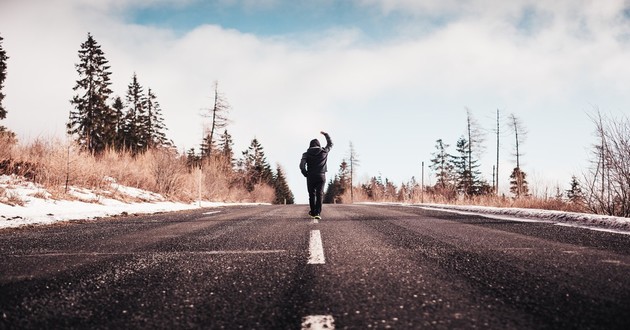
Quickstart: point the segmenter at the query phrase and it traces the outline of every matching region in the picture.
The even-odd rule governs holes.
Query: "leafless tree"
[[[218,131],[226,127],[229,122],[227,115],[230,109],[230,106],[223,94],[219,92],[217,80],[214,84],[214,106],[211,108],[205,109],[205,113],[201,115],[212,120],[206,130],[202,146],[202,156],[206,157],[210,157],[212,153]]]
[[[358,156],[358,154],[356,151],[352,142],[350,142],[349,145],[349,150],[348,154],[350,174],[350,185],[351,201],[353,204],[354,200],[354,196],[353,189],[354,191],[353,180],[356,172],[356,168],[360,163]]]
[[[508,116],[508,124],[511,130],[514,134],[514,155],[516,159],[516,165],[510,177],[512,179],[511,184],[511,191],[518,197],[524,196],[528,195],[528,190],[525,171],[524,173],[520,166],[520,159],[523,154],[521,153],[520,148],[525,139],[527,132],[521,120],[513,113]]]
[[[474,118],[470,109],[466,108],[467,116],[467,127],[466,125],[468,140],[467,152],[468,160],[468,171],[472,173],[473,154],[479,158],[484,151],[483,143],[485,140],[485,133],[475,118]]]
[[[604,116],[599,111],[594,115],[590,116],[596,128],[595,132],[597,141],[592,150],[591,167],[584,176],[584,181],[586,205],[592,212],[625,217],[630,217],[630,120],[626,117],[615,118]]]

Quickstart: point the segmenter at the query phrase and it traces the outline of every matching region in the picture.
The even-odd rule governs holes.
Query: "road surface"
[[[89,328],[121,328],[286,329],[458,329],[630,329],[630,235],[606,233],[539,222],[508,221],[428,210],[416,207],[367,205],[324,205],[323,220],[316,222],[307,217],[305,205],[285,206],[244,206],[207,209],[148,216],[133,216],[0,231],[0,329]]]

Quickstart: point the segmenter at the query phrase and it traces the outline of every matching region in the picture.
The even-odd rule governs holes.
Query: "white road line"
[[[619,230],[613,229],[602,228],[587,226],[583,226],[578,224],[564,223],[555,223],[555,225],[560,226],[567,227],[571,227],[590,230],[595,231],[611,233],[627,235],[630,235],[630,232],[626,231]]]
[[[312,223],[317,224],[319,223],[318,219],[314,219],[313,218]]]
[[[311,230],[310,232],[309,251],[310,255],[308,260],[308,264],[324,264],[325,260],[322,241],[321,239],[321,235],[319,230]]]
[[[211,212],[206,212],[202,214],[204,215],[210,215],[219,213],[222,211],[209,211]]]
[[[301,330],[321,329],[325,329],[329,330],[331,329],[335,329],[334,322],[334,318],[330,315],[311,315],[303,318],[302,326]]]

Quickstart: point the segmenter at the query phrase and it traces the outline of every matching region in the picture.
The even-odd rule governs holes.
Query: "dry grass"
[[[466,205],[471,205],[510,208],[524,208],[535,209],[554,210],[572,212],[586,212],[583,206],[574,204],[554,198],[542,198],[533,196],[520,198],[512,198],[504,196],[497,196],[493,195],[485,196],[476,196],[468,198],[448,199],[440,195],[436,195],[425,193],[423,197],[419,194],[415,194],[411,199],[405,202],[414,203],[423,203],[443,204]]]
[[[9,162],[8,170],[13,174],[26,176],[30,180],[40,184],[51,193],[50,199],[74,199],[68,190],[71,186],[93,190],[100,196],[107,196],[130,202],[137,200],[112,188],[112,180],[119,184],[161,194],[171,200],[190,202],[198,199],[201,191],[201,198],[205,200],[233,202],[241,201],[250,202],[272,202],[275,194],[272,188],[266,186],[256,187],[252,193],[232,184],[232,173],[222,170],[210,163],[205,163],[201,170],[187,168],[185,159],[172,150],[163,149],[154,150],[135,156],[127,152],[109,150],[98,156],[83,152],[72,143],[55,140],[38,139],[31,143],[22,145],[0,139],[0,161]]]
[[[366,195],[364,190],[358,187],[354,187],[354,202],[399,202],[413,204],[417,204],[421,203],[432,204],[469,205],[510,208],[525,208],[534,209],[553,210],[569,212],[589,212],[584,205],[571,203],[565,200],[551,197],[539,197],[533,196],[518,198],[491,195],[483,196],[475,196],[466,198],[462,196],[458,197],[450,198],[441,194],[430,193],[426,191],[423,193],[420,189],[416,189],[402,196],[398,194],[395,196],[380,196],[376,199]],[[339,198],[342,203],[350,203],[350,195],[348,190]]]

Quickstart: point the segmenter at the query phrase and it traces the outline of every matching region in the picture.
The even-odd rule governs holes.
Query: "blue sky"
[[[135,23],[143,25],[154,25],[171,29],[180,33],[185,33],[201,25],[208,24],[215,24],[227,29],[234,29],[240,32],[253,34],[268,37],[309,33],[315,33],[333,27],[340,28],[359,28],[370,39],[384,38],[392,33],[392,27],[399,21],[406,18],[399,12],[382,15],[375,8],[358,6],[351,1],[283,1],[279,3],[267,3],[246,5],[241,3],[227,3],[219,1],[198,1],[189,5],[179,5],[175,4],[158,7],[141,7],[131,10],[129,19]]]
[[[420,176],[422,162],[429,163],[437,138],[453,146],[465,131],[466,109],[470,110],[486,133],[485,151],[479,156],[484,177],[490,182],[495,155],[493,130],[497,108],[505,119],[511,112],[519,117],[529,132],[522,146],[522,167],[529,176],[531,189],[538,195],[555,194],[555,186],[567,190],[571,175],[581,175],[587,168],[593,127],[588,115],[598,109],[617,116],[628,115],[630,76],[630,28],[625,1],[563,0],[554,1],[436,0],[257,1],[247,0],[196,1],[156,0],[7,0],[0,2],[0,31],[10,58],[5,103],[10,113],[3,124],[16,131],[22,140],[54,136],[63,138],[74,80],[77,51],[89,31],[101,45],[112,67],[114,92],[121,96],[135,71],[142,85],[153,90],[162,106],[169,135],[181,150],[199,146],[205,123],[199,112],[211,105],[211,88],[216,80],[232,107],[229,130],[235,138],[235,150],[245,150],[254,136],[263,144],[270,162],[284,167],[291,187],[300,202],[306,202],[305,185],[297,167],[301,154],[320,130],[329,131],[336,144],[329,161],[332,177],[352,142],[361,158],[358,180],[380,175],[398,183]],[[502,133],[500,186],[507,192],[509,171],[514,165],[511,136],[503,120]],[[42,118],[35,124],[31,118]]]

